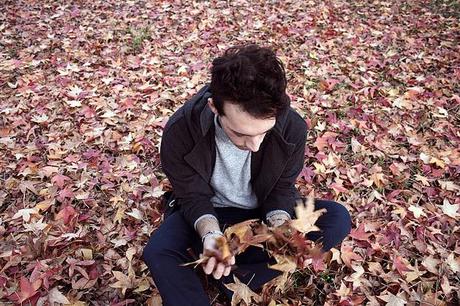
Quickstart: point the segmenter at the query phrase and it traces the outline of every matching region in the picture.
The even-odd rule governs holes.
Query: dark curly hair
[[[274,117],[289,106],[290,101],[286,93],[287,82],[283,63],[279,60],[271,49],[253,44],[248,45],[232,47],[226,50],[223,56],[214,59],[212,63],[210,88],[215,106],[220,115],[224,115],[223,105],[224,101],[236,104],[241,106],[243,110],[255,117],[263,119],[267,118]]]

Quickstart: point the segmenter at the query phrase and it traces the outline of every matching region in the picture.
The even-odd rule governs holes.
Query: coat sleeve
[[[166,127],[161,141],[160,156],[162,168],[171,183],[176,200],[185,219],[193,227],[196,220],[203,215],[208,214],[217,216],[210,200],[214,194],[209,184],[186,162],[185,157],[194,147],[194,142],[186,126],[184,118],[173,121],[175,122]]]
[[[303,168],[305,159],[305,148],[307,133],[307,129],[305,121],[296,113],[296,122],[286,129],[287,137],[290,143],[295,143],[295,148],[286,165],[280,177],[266,199],[263,204],[263,211],[265,216],[273,211],[280,210],[286,211],[291,217],[294,217],[294,209],[296,202],[296,200],[299,196],[295,184],[298,176]]]

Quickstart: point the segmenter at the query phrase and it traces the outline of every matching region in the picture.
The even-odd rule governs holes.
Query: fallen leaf
[[[460,215],[460,214],[456,212],[459,210],[460,206],[460,204],[450,204],[450,203],[447,198],[443,200],[443,204],[441,207],[443,213],[450,217],[455,219],[459,217]]]
[[[305,234],[314,231],[318,231],[319,229],[315,224],[317,220],[322,214],[326,212],[326,209],[320,209],[315,211],[314,197],[309,197],[309,199],[304,203],[300,201],[297,204],[295,208],[296,219],[289,221],[292,227],[300,232]]]
[[[407,304],[407,301],[404,299],[393,294],[389,292],[384,293],[386,294],[382,294],[378,296],[378,298],[386,302],[385,305],[386,306],[403,306]]]
[[[449,254],[446,260],[446,262],[454,274],[455,273],[459,273],[460,271],[460,257],[455,258],[455,256],[453,252]]]
[[[278,255],[274,255],[277,263],[269,266],[272,269],[284,272],[288,272],[292,273],[296,270],[297,266],[296,260],[294,258],[287,256]]]
[[[61,293],[57,287],[53,287],[49,292],[48,297],[48,303],[49,301],[50,305],[54,305],[54,303],[65,304],[70,304],[69,300],[66,297],[66,296]]]
[[[399,274],[403,275],[406,273],[404,272],[413,271],[413,270],[411,267],[409,262],[405,259],[400,256],[396,255],[393,260],[393,268],[397,270],[399,273]]]
[[[243,301],[248,305],[252,305],[252,301],[256,302],[260,302],[261,297],[254,292],[245,284],[240,281],[237,277],[233,276],[234,282],[235,283],[225,284],[226,287],[233,292],[231,303],[232,306],[237,306],[242,301]]]
[[[431,255],[425,258],[424,258],[421,264],[430,272],[434,274],[438,274],[439,273],[438,266],[440,264],[440,260],[436,259]]]
[[[24,222],[29,222],[32,214],[38,214],[38,210],[34,208],[30,209],[31,208],[27,208],[25,209],[21,209],[15,213],[16,214],[12,217],[13,219],[22,218]]]
[[[352,247],[348,245],[342,244],[341,249],[341,258],[347,267],[352,268],[352,261],[362,261],[363,259],[361,256],[353,252]]]
[[[411,205],[410,205],[408,209],[409,211],[413,212],[414,215],[417,219],[423,216],[427,217],[426,216],[425,212],[424,212],[422,207]]]

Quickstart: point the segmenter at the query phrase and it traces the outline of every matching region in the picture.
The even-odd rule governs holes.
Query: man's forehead
[[[246,112],[238,105],[227,103],[224,107],[225,116],[229,124],[229,128],[236,132],[240,134],[251,136],[256,136],[264,133],[273,128],[276,122],[275,118],[260,119],[253,116]]]

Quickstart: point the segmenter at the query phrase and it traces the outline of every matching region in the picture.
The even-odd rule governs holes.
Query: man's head
[[[289,99],[286,94],[286,78],[283,64],[270,49],[252,45],[234,47],[227,50],[224,55],[215,59],[212,64],[212,73],[210,89],[212,94],[212,99],[209,104],[214,113],[219,115],[221,125],[234,144],[240,148],[246,150],[257,151],[264,138],[265,134],[275,125],[277,115],[289,106]]]

